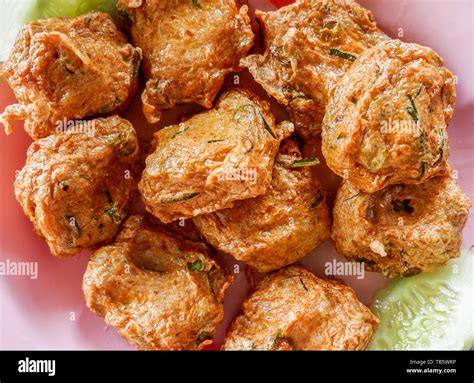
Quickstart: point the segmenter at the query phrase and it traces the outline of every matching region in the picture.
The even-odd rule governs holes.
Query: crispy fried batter
[[[349,259],[365,263],[366,270],[383,272],[387,277],[408,276],[424,271],[428,271],[445,264],[448,260],[459,256],[462,237],[462,230],[466,222],[471,202],[458,186],[456,180],[450,177],[436,177],[420,185],[393,185],[373,194],[365,193],[357,189],[345,180],[338,192],[333,214],[334,218],[332,236],[338,251]]]
[[[262,85],[269,95],[273,96],[280,104],[287,106],[292,116],[297,131],[305,138],[317,135],[321,132],[321,124],[328,99],[328,92],[334,84],[352,64],[353,60],[369,47],[388,38],[376,26],[372,13],[351,0],[300,0],[295,3],[281,8],[274,12],[255,11],[264,32],[266,48],[264,55],[252,55],[241,60],[241,64],[249,69],[256,81]]]
[[[119,13],[125,20],[135,44],[144,50],[144,70],[147,81],[146,88],[142,95],[143,109],[145,115],[151,124],[160,121],[161,110],[173,108],[179,104],[196,102],[207,108],[212,107],[212,102],[222,85],[226,74],[239,69],[239,59],[244,57],[252,46],[254,36],[250,26],[247,6],[238,9],[234,0],[118,0]]]
[[[116,328],[119,334],[132,344],[142,349],[169,350],[194,350],[199,349],[210,343],[218,325],[222,322],[224,314],[223,301],[224,293],[231,280],[213,259],[209,247],[202,243],[191,241],[172,233],[164,226],[144,216],[132,216],[124,224],[122,230],[113,244],[103,247],[94,253],[89,262],[84,278],[83,288],[87,306],[95,313],[104,317],[107,324]]]
[[[273,163],[281,140],[288,136],[294,128],[290,122],[276,126],[268,104],[243,91],[231,90],[221,96],[215,108],[195,116],[181,124],[168,127],[155,133],[156,150],[147,158],[146,165],[139,188],[148,211],[164,222],[169,222],[232,207],[234,201],[258,196],[265,193],[271,181]]]
[[[7,134],[13,132],[13,120],[25,120],[25,130],[34,139],[45,137],[56,132],[63,119],[76,120],[100,114],[110,114],[123,107],[132,98],[137,86],[137,78],[141,57],[141,50],[133,47],[116,27],[108,14],[96,12],[75,18],[57,18],[32,22],[26,25],[19,34],[9,59],[2,67],[0,75],[7,80],[12,88],[19,103],[8,107],[0,117],[0,122],[5,126]]]
[[[376,328],[378,321],[374,314],[358,300],[353,290],[340,281],[319,279],[301,266],[291,266],[266,276],[258,283],[256,289],[244,303],[242,312],[231,325],[223,346],[223,350],[361,350],[367,347]]]
[[[447,128],[453,113],[456,96],[453,75],[444,67],[443,60],[432,49],[415,44],[404,43],[398,40],[393,40],[378,45],[366,51],[354,64],[332,90],[324,121],[323,134],[323,153],[329,166],[335,173],[348,179],[354,186],[370,193],[394,184],[422,183],[435,176],[446,174],[449,150]]]
[[[267,193],[259,197],[235,202],[233,208],[221,210],[214,213],[195,217],[193,221],[210,244],[223,252],[243,261],[262,272],[268,272],[291,264],[302,258],[329,237],[330,221],[324,193],[318,181],[312,176],[309,168],[303,166],[316,160],[303,160],[297,145],[293,140],[289,139],[282,143],[274,165],[272,182]]]
[[[75,130],[53,135],[39,140],[30,146],[26,164],[17,177],[15,184],[16,197],[26,214],[32,222],[38,235],[45,238],[53,255],[63,258],[74,255],[83,249],[92,247],[112,240],[128,211],[129,205],[135,194],[137,180],[135,175],[138,152],[138,145],[135,131],[129,122],[115,116],[110,118],[93,120],[88,123],[76,126]]]

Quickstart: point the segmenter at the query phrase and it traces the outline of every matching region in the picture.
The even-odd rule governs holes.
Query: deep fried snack
[[[291,266],[263,277],[257,285],[256,289],[244,303],[242,313],[232,322],[223,346],[223,350],[361,350],[367,347],[376,328],[378,321],[375,315],[359,301],[352,289],[339,280],[322,280],[300,266]]]
[[[144,114],[151,124],[159,121],[162,110],[173,108],[179,104],[196,102],[207,108],[212,107],[212,103],[222,85],[226,74],[239,69],[239,59],[244,57],[252,46],[254,37],[247,12],[247,6],[238,9],[234,0],[118,0],[118,9],[130,31],[133,42],[144,50],[144,71],[147,82],[142,98]]]
[[[126,216],[130,203],[135,195],[137,181],[135,176],[138,156],[138,145],[135,131],[129,122],[114,115],[108,118],[94,120],[78,125],[72,130],[47,137],[39,140],[30,146],[25,167],[19,173],[15,182],[15,194],[26,215],[30,218],[37,234],[46,240],[53,255],[62,258],[73,256],[82,250],[111,241],[117,232],[121,222]]]
[[[449,259],[459,257],[460,251],[462,230],[466,222],[471,202],[459,187],[455,179],[449,177],[436,177],[420,185],[393,185],[373,194],[365,193],[357,189],[348,182],[344,181],[337,194],[333,215],[332,237],[339,253],[351,260],[364,262],[366,270],[381,272],[388,277],[407,276],[430,270],[447,263]]]
[[[193,221],[209,243],[221,251],[245,262],[260,272],[269,272],[298,261],[329,237],[330,224],[329,213],[324,194],[319,183],[312,175],[310,169],[305,167],[319,162],[315,159],[303,159],[295,141],[288,139],[282,143],[274,165],[272,181],[267,193],[258,197],[235,202],[233,208],[218,211],[214,213],[195,217]]]
[[[319,134],[328,98],[328,92],[341,75],[351,66],[355,58],[368,48],[387,38],[376,26],[372,13],[351,0],[300,0],[295,3],[281,8],[274,12],[266,12],[256,11],[256,15],[264,31],[266,49],[263,55],[255,54],[241,60],[241,64],[249,69],[256,81],[262,85],[269,95],[273,96],[279,103],[286,106],[291,113],[296,129],[303,137],[308,138]]]
[[[354,64],[332,90],[324,121],[323,134],[323,153],[330,168],[337,174],[346,178],[356,187],[366,192],[374,192],[389,185],[422,183],[435,176],[446,174],[449,150],[447,128],[453,113],[456,96],[453,75],[444,66],[443,59],[432,49],[415,44],[404,43],[398,40],[392,40],[378,45],[366,51]]]
[[[96,115],[111,114],[124,106],[131,98],[136,89],[141,56],[141,50],[129,44],[125,35],[118,30],[109,15],[99,12],[95,12],[76,18],[57,18],[32,22],[26,25],[19,34],[9,59],[0,70],[0,76],[7,80],[12,88],[19,103],[8,107],[0,117],[0,122],[5,126],[7,135],[13,133],[13,120],[25,120],[25,130],[34,139],[41,138],[57,132],[64,120],[77,120]]]
[[[203,243],[191,241],[172,233],[164,226],[144,216],[132,216],[125,223],[115,242],[96,251],[91,258],[84,276],[83,289],[87,306],[98,315],[104,317],[107,324],[116,328],[119,334],[132,344],[142,349],[171,350],[197,350],[213,342],[212,338],[224,315],[223,299],[224,293],[231,280],[212,258],[210,248]]]
[[[279,148],[280,141],[289,135],[293,129],[293,125],[287,122],[276,126],[268,104],[244,91],[232,90],[222,95],[214,109],[197,115],[178,125],[174,125],[158,131],[155,135],[156,151],[146,159],[146,165],[139,187],[147,210],[162,221],[167,223],[180,219],[187,219],[198,215],[232,207],[234,201],[258,196],[265,193],[270,185],[274,160]]]

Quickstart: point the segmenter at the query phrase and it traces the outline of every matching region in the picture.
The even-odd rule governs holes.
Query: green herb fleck
[[[305,291],[309,291],[308,290],[302,278],[300,276],[299,279],[300,283]]]
[[[208,332],[204,331],[200,333],[199,334],[196,340],[196,343],[199,345],[204,342],[208,340],[212,340],[213,338],[211,334]]]
[[[315,166],[320,164],[320,160],[318,158],[314,157],[315,158],[310,158],[299,160],[294,161],[291,165],[290,167],[293,168],[307,167],[311,166]]]
[[[280,334],[277,334],[273,341],[271,348],[273,350],[287,351],[294,350],[294,348],[293,341],[289,338],[279,333]]]
[[[161,201],[161,204],[167,204],[176,203],[192,199],[200,194],[199,192],[195,192],[178,198],[169,200]]]
[[[226,140],[224,139],[217,139],[213,140],[209,140],[205,142],[208,144],[221,142]]]
[[[192,4],[197,8],[202,9],[202,7],[200,3],[199,4],[199,0],[192,0]]]
[[[337,49],[333,48],[331,48],[329,54],[335,56],[354,62],[357,58],[357,57],[349,53],[341,51]]]
[[[196,260],[196,261],[192,263],[188,263],[188,269],[195,272],[202,272],[204,269],[204,263],[200,260]]]
[[[179,130],[172,135],[171,139],[173,139],[189,130],[190,127],[187,127],[182,130]]]
[[[118,208],[116,203],[113,199],[111,195],[108,191],[106,191],[106,195],[107,201],[108,202],[110,206],[109,208],[105,210],[105,213],[111,218],[114,223],[119,223],[121,222],[123,218],[122,217],[119,213]]]
[[[277,139],[277,137],[273,131],[270,127],[260,111],[259,110],[259,114],[263,124],[265,130],[275,139]]]
[[[407,111],[412,118],[415,123],[417,123],[419,120],[418,113],[413,99],[411,95],[409,94],[407,94],[410,104],[407,108]]]
[[[438,158],[433,165],[433,166],[437,166],[442,160],[444,155],[445,139],[444,129],[441,129],[437,131],[437,135],[439,140],[441,143],[440,152]]]
[[[311,207],[312,208],[316,208],[322,201],[324,197],[323,191],[319,190],[318,191],[316,194],[315,199],[312,204]]]
[[[401,200],[397,200],[390,202],[392,203],[393,211],[397,213],[412,213],[414,212],[414,208],[410,206],[411,200],[409,199],[405,199]]]
[[[420,168],[420,175],[412,179],[416,180],[421,180],[425,174],[428,167],[428,163],[424,161],[423,161]]]

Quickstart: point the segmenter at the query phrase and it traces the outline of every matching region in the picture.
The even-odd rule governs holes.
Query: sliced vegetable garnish
[[[407,108],[407,111],[412,118],[415,123],[416,123],[419,121],[418,112],[415,105],[414,101],[411,95],[409,94],[407,94],[410,104]]]
[[[161,204],[166,204],[182,202],[196,197],[200,194],[199,192],[195,192],[195,193],[188,194],[178,198],[169,200],[162,201]]]
[[[272,350],[287,351],[295,350],[294,349],[294,347],[292,339],[281,334],[277,334],[277,335],[274,339],[272,345]]]
[[[102,11],[114,15],[116,10],[115,4],[115,0],[46,0],[31,0],[29,5],[25,13],[24,22],[36,20],[45,19],[63,16],[72,17],[76,17],[92,11]]]
[[[403,213],[401,212],[408,213],[412,213],[414,212],[414,208],[410,206],[411,200],[409,199],[404,199],[402,200],[395,200],[391,202],[393,207],[393,211],[397,213]]]
[[[370,350],[468,350],[474,345],[474,249],[472,248],[459,259],[451,260],[448,265],[440,268],[433,272],[422,273],[415,276],[393,280],[387,287],[377,293],[372,309],[377,315],[380,321],[379,328],[372,340]]]
[[[355,56],[349,53],[341,51],[337,49],[333,48],[331,48],[329,54],[335,56],[354,62],[357,58],[357,56]]]
[[[199,260],[194,261],[196,262],[188,263],[188,266],[189,270],[196,272],[202,272],[204,269],[204,265],[203,261]]]
[[[315,166],[320,164],[320,160],[318,158],[314,157],[315,158],[310,158],[299,160],[294,161],[290,166],[292,168],[297,168],[304,167]]]

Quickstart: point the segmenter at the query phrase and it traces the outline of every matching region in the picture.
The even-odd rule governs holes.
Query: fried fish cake
[[[449,150],[447,128],[453,113],[456,97],[453,74],[444,66],[442,58],[432,49],[415,44],[394,40],[381,43],[363,53],[332,90],[324,121],[323,134],[323,153],[330,168],[337,174],[346,178],[356,187],[366,192],[371,193],[393,184],[411,184],[422,183],[435,176],[446,174]]]
[[[128,211],[129,205],[136,193],[136,165],[138,157],[138,145],[135,131],[129,122],[118,117],[114,116],[109,118],[97,119],[78,125],[72,130],[41,139],[31,145],[28,151],[26,165],[19,173],[15,182],[15,195],[25,213],[33,223],[36,233],[46,240],[53,255],[62,258],[73,256],[83,249],[92,247],[112,240]]]
[[[366,270],[381,272],[388,277],[408,276],[433,269],[447,263],[448,260],[459,256],[462,237],[462,230],[466,222],[471,202],[458,186],[456,180],[449,176],[445,177],[436,177],[420,185],[393,185],[372,194],[362,192],[345,180],[337,194],[333,215],[332,237],[339,253],[351,260],[364,262]]]
[[[251,55],[241,60],[241,64],[249,69],[255,80],[263,86],[265,90],[281,104],[286,106],[291,114],[297,130],[305,139],[319,134],[328,98],[328,92],[334,84],[352,64],[356,57],[368,48],[387,38],[377,27],[371,12],[365,9],[352,0],[300,0],[273,12],[256,11],[256,15],[263,29],[266,48],[264,54]]]
[[[0,70],[0,76],[6,79],[12,88],[19,103],[8,107],[0,117],[0,122],[5,126],[7,134],[13,133],[13,120],[25,120],[25,130],[34,139],[45,137],[56,132],[63,120],[77,120],[96,115],[110,114],[124,106],[131,98],[137,87],[137,78],[141,57],[141,50],[129,44],[125,35],[118,30],[110,16],[104,13],[96,12],[75,18],[57,18],[32,22],[24,26],[18,37],[8,60]]]
[[[267,103],[248,93],[240,90],[231,90],[222,95],[214,109],[196,115],[183,123],[165,128],[155,134],[155,152],[148,157],[139,188],[147,210],[163,222],[167,223],[180,219],[187,219],[198,215],[232,207],[234,201],[258,196],[265,193],[271,181],[273,164],[281,140],[287,137],[293,130],[293,125],[287,122],[276,126],[274,118]]]
[[[113,244],[101,248],[92,255],[84,276],[83,289],[87,307],[98,315],[104,317],[107,324],[116,328],[119,334],[132,344],[142,349],[169,350],[194,350],[199,349],[212,342],[212,338],[224,315],[223,299],[224,293],[231,280],[211,256],[210,248],[203,243],[191,241],[170,232],[165,227],[144,216],[132,216],[125,222],[121,231]]]
[[[300,266],[292,266],[264,276],[258,283],[255,290],[243,304],[242,313],[234,320],[229,329],[223,348],[225,350],[361,350],[367,347],[378,324],[376,316],[359,301],[352,289],[339,280],[322,280]]]
[[[214,213],[195,217],[193,221],[209,243],[217,249],[246,263],[261,272],[269,272],[296,262],[329,238],[330,222],[329,213],[324,194],[319,183],[312,175],[308,166],[319,162],[315,159],[302,159],[297,143],[290,139],[282,143],[274,165],[272,181],[267,193],[258,197],[235,202],[233,208],[221,210]]]
[[[157,123],[160,119],[161,111],[172,108],[180,104],[195,102],[207,108],[212,107],[212,103],[223,83],[225,75],[239,69],[239,59],[244,57],[252,46],[254,37],[247,12],[247,6],[238,9],[234,0],[120,0],[117,3],[119,12],[125,20],[134,43],[144,50],[144,70],[147,81],[145,90],[142,96],[144,114],[150,123]]]

